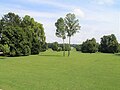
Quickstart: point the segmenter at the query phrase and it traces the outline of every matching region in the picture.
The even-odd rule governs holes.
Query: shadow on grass
[[[1,57],[0,56],[0,60],[6,59],[7,58]]]
[[[116,56],[120,56],[120,52],[119,54],[115,54]]]
[[[62,57],[62,55],[42,55],[40,54],[39,56],[51,57]]]
[[[1,58],[0,56],[0,60],[2,60],[6,59],[3,54],[0,54]]]

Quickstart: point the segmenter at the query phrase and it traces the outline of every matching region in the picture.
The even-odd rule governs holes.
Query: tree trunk
[[[70,38],[69,36],[69,45],[71,49],[70,42],[71,36]],[[68,56],[70,56],[70,50],[68,50]]]
[[[65,56],[65,47],[64,38],[63,41],[63,56]]]

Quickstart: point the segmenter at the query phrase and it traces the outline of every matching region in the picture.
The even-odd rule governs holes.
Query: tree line
[[[83,53],[94,53],[98,52],[107,53],[116,53],[120,52],[120,45],[117,40],[115,35],[113,34],[109,35],[106,35],[102,37],[101,36],[101,40],[100,43],[97,43],[95,38],[89,39],[88,39],[81,44],[70,44],[70,45],[66,43],[65,42],[65,47],[64,49],[63,44],[57,43],[59,42],[48,43],[48,48],[52,49],[54,51],[59,51],[57,52],[62,51],[67,51],[71,50],[71,47],[75,48],[77,52],[78,51],[79,51]]]
[[[76,45],[72,47],[75,47],[77,51],[80,51],[84,53],[93,53],[97,52],[110,53],[115,53],[119,52],[120,48],[120,46],[114,34],[110,34],[112,35],[104,36],[102,37],[101,40],[100,44],[96,42],[96,40],[97,39],[93,38],[90,40],[87,39],[87,40],[80,45]],[[81,26],[79,24],[79,20],[77,19],[76,18],[75,14],[68,13],[70,14],[67,14],[65,18],[60,17],[55,24],[56,28],[56,36],[63,39],[63,45],[62,49],[64,52],[63,51],[63,56],[65,56],[65,45],[64,41],[66,38],[67,36],[69,40],[68,45],[70,46],[67,46],[71,48],[70,40],[72,36],[80,30]],[[68,49],[68,57],[70,54],[70,50],[72,49]]]
[[[56,52],[63,51],[70,51],[71,49],[70,45],[66,43],[65,43],[63,47],[63,44],[61,44],[57,42],[52,42],[54,43],[48,43],[48,48],[53,50],[54,51],[58,51]]]
[[[41,52],[45,51],[49,48],[50,48],[54,51],[63,51],[63,56],[65,56],[65,51],[68,51],[68,56],[70,55],[71,47],[71,46],[77,49],[76,50],[76,51],[80,51],[84,53],[93,53],[97,52],[110,53],[118,53],[120,50],[120,45],[117,40],[114,34],[109,35],[105,36],[102,37],[101,40],[100,44],[96,42],[96,38],[88,39],[81,44],[77,45],[75,44],[71,44],[71,37],[79,31],[81,27],[79,24],[79,20],[76,18],[75,14],[68,13],[65,17],[65,18],[60,17],[55,23],[56,29],[55,35],[63,40],[63,42],[64,43],[60,44],[57,42],[51,43],[47,43],[43,25],[42,24],[35,21],[34,18],[31,17],[27,15],[23,16],[25,17],[20,17],[19,15],[10,12],[10,13],[4,15],[0,21],[0,52],[3,52],[3,55],[8,56],[25,56],[33,54],[38,54]],[[64,41],[67,37],[68,39],[69,43],[65,43]]]
[[[93,53],[97,52],[108,53],[116,53],[120,52],[120,45],[117,40],[114,34],[110,34],[112,35],[107,35],[102,37],[100,43],[100,44],[96,42],[97,41],[93,38],[89,40],[88,38],[85,42],[81,43],[83,44],[77,45],[75,46],[76,50],[76,51],[80,51],[84,53]]]
[[[16,14],[10,12],[10,13],[7,14],[2,17],[2,19],[0,19],[0,51],[4,52],[3,53],[3,55],[10,56],[24,56],[34,54],[40,54],[38,53],[46,50],[45,44],[46,46],[46,41],[45,43],[46,38],[43,26],[42,24],[35,21],[34,18],[29,17],[31,16],[26,15],[23,17],[22,18]]]

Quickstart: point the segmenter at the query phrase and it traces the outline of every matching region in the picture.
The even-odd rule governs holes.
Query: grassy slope
[[[109,54],[99,54],[101,53],[93,54],[84,54],[77,52],[73,51],[70,57],[61,57],[62,53],[60,52],[55,53],[55,52],[48,51],[44,53],[41,53],[40,55],[21,57],[0,57],[0,88],[4,90],[120,90],[120,56]]]

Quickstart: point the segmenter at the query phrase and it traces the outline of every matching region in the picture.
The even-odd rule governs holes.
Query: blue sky
[[[22,17],[25,15],[29,15],[35,19],[37,21],[43,24],[44,26],[46,37],[47,42],[52,42],[56,41],[61,42],[63,41],[61,39],[56,37],[55,34],[55,29],[56,31],[55,25],[54,25],[58,18],[62,17],[64,18],[67,13],[74,13],[79,20],[80,21],[81,29],[78,33],[73,36],[71,42],[74,43],[81,43],[87,39],[96,38],[97,41],[100,42],[100,38],[104,35],[115,34],[119,42],[120,42],[120,0],[1,0],[0,3],[0,18],[5,14],[9,12],[13,12],[17,14]],[[67,38],[66,41],[67,43]]]

